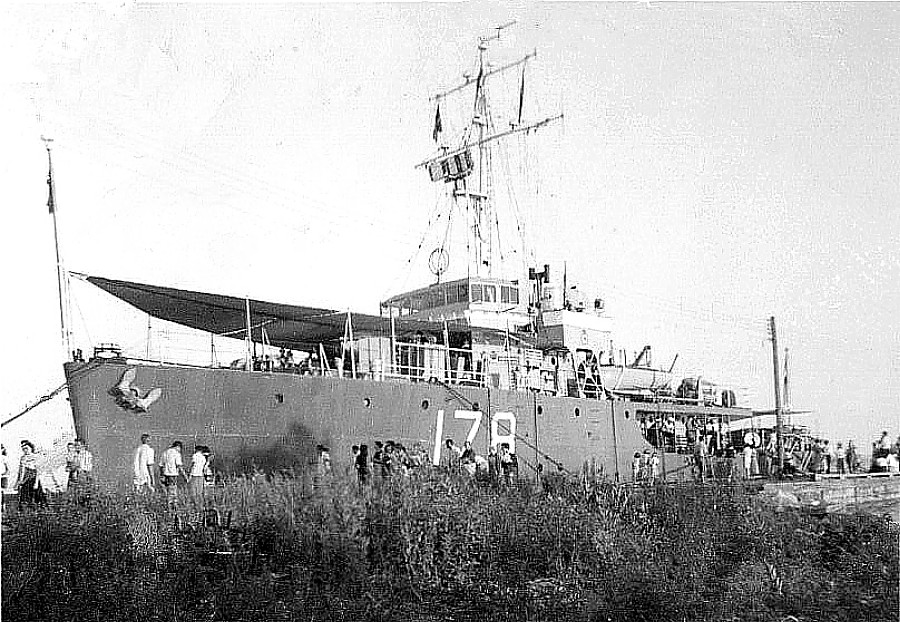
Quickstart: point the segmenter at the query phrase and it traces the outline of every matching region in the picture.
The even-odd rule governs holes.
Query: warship
[[[752,411],[736,402],[734,391],[695,377],[673,384],[673,366],[654,366],[651,346],[631,355],[614,346],[612,321],[601,298],[589,298],[570,288],[565,271],[545,265],[522,265],[519,274],[501,271],[497,194],[506,141],[527,139],[540,129],[550,131],[562,114],[529,121],[523,118],[526,70],[536,53],[503,64],[491,65],[485,57],[497,33],[479,39],[474,69],[456,86],[433,97],[435,151],[418,165],[424,182],[440,187],[450,217],[462,218],[467,250],[464,273],[451,278],[449,246],[441,242],[427,257],[432,283],[381,300],[378,314],[284,304],[85,275],[88,282],[151,316],[209,333],[211,340],[240,338],[245,346],[239,359],[202,365],[138,357],[112,343],[101,344],[86,359],[78,353],[64,367],[76,433],[93,448],[97,479],[130,478],[132,454],[142,434],[150,434],[157,445],[175,440],[212,447],[217,469],[228,471],[299,469],[315,463],[324,446],[336,461],[350,463],[351,446],[389,440],[415,449],[436,466],[447,460],[449,438],[459,447],[468,441],[481,456],[505,444],[519,466],[519,475],[580,470],[587,463],[617,482],[632,482],[634,454],[658,453],[662,479],[691,479],[694,445],[703,440],[712,452],[724,449],[731,421],[748,418]],[[511,110],[501,112],[491,93],[496,79],[511,73],[518,81]],[[464,119],[453,132],[447,110],[458,101],[466,102]]]

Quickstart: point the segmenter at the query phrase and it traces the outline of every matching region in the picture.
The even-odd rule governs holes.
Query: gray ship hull
[[[95,456],[95,478],[106,480],[130,479],[132,455],[142,433],[150,434],[158,451],[177,439],[183,441],[187,452],[197,443],[212,447],[216,468],[223,471],[297,469],[315,463],[318,444],[328,445],[335,467],[350,467],[351,446],[393,440],[409,448],[420,447],[435,464],[443,460],[443,441],[450,437],[460,446],[469,437],[477,453],[486,456],[492,443],[510,442],[519,461],[519,475],[532,475],[538,468],[549,474],[559,470],[578,471],[588,462],[615,481],[630,482],[633,453],[654,449],[643,437],[638,418],[660,413],[660,409],[685,415],[745,417],[744,409],[650,404],[625,400],[602,400],[551,396],[538,393],[418,382],[374,380],[148,364],[117,359],[65,364],[76,433],[87,441]],[[161,396],[144,413],[123,406],[113,392],[128,369],[134,369],[134,383],[142,393],[159,388]],[[668,480],[690,478],[690,456],[665,452],[661,466]]]

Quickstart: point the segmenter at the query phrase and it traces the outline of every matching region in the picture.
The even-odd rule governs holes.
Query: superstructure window
[[[469,288],[468,283],[461,283],[457,285],[458,301],[462,303],[467,303],[469,300]]]
[[[439,290],[434,290],[426,292],[425,297],[425,308],[430,309],[441,306],[441,302],[442,292]]]
[[[451,285],[445,289],[447,304],[453,304],[459,302],[458,295],[458,287]]]
[[[471,284],[471,302],[482,302],[484,299],[483,288],[481,284]]]
[[[484,285],[484,301],[486,302],[493,303],[497,302],[496,286],[492,285]]]
[[[518,288],[511,286],[501,286],[501,303],[510,304],[519,304]]]

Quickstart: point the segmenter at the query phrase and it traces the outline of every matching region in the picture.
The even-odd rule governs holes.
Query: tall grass
[[[161,497],[136,496],[127,491],[98,489],[87,499],[59,499],[46,509],[5,511],[3,542],[3,617],[10,620],[326,620],[477,620],[688,620],[845,620],[863,616],[868,620],[898,619],[898,530],[894,524],[874,518],[775,513],[739,486],[625,489],[594,478],[546,478],[543,483],[500,486],[429,470],[411,477],[376,481],[362,488],[352,478],[259,475],[232,479],[211,490],[201,505],[182,497],[174,509]]]

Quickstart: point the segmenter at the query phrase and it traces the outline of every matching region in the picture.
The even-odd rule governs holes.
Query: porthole
[[[474,411],[480,411],[480,406],[478,402],[474,402],[472,407]]]
[[[428,399],[424,399],[421,404],[421,406],[422,410],[426,410],[429,408],[430,404]]]
[[[581,414],[579,406],[574,409],[574,413],[575,417],[580,417]]]
[[[371,398],[367,397],[363,399],[363,404],[365,408],[371,408],[372,404],[372,402]]]
[[[537,408],[537,413],[538,415],[542,415],[543,413],[543,409],[542,405],[538,405]]]
[[[624,414],[625,418],[628,419],[630,418],[630,413],[627,409]]]

